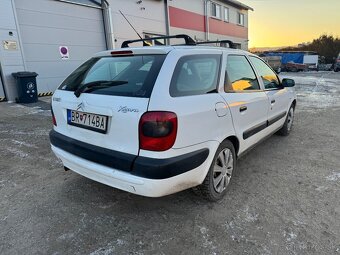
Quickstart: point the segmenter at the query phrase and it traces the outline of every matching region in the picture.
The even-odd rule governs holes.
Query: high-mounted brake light
[[[140,149],[154,151],[164,151],[170,149],[174,144],[176,139],[177,133],[178,122],[176,114],[171,112],[146,112],[141,118],[139,124],[139,129]]]
[[[123,55],[131,55],[129,56],[133,55],[133,52],[129,50],[125,50],[127,51],[112,51],[111,54],[112,56]]]

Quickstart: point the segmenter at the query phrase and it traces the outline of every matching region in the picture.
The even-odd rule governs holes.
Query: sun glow
[[[254,8],[254,12],[249,11],[249,47],[270,47],[291,46],[305,42],[309,42],[317,38],[322,34],[327,34],[335,36],[340,36],[340,0],[329,0],[325,1],[315,0],[240,0],[241,2]]]

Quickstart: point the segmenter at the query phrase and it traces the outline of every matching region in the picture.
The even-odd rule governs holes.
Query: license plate
[[[83,112],[68,109],[67,112],[67,121],[69,125],[71,125],[90,130],[102,133],[106,133],[107,132],[107,128],[108,116],[101,115]]]

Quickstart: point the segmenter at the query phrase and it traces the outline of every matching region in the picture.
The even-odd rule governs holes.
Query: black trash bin
[[[18,98],[17,96],[16,101],[19,103],[33,103],[38,101],[38,94],[37,89],[36,78],[38,74],[34,72],[15,72],[17,73],[12,73],[12,75],[15,79],[18,93]]]

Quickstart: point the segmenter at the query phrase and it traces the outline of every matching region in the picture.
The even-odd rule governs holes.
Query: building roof
[[[221,1],[234,6],[242,9],[254,11],[254,9],[253,8],[242,3],[236,0],[221,0]]]

